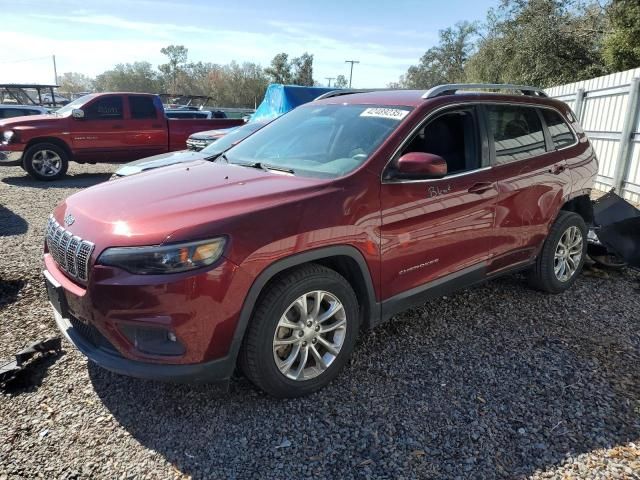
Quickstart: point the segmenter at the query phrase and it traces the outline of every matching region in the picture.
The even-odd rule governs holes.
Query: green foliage
[[[334,85],[334,87],[338,89],[341,88],[345,88],[348,86],[348,82],[345,76],[343,75],[338,75],[335,80]]]
[[[158,74],[149,62],[135,62],[132,64],[118,64],[111,70],[105,72],[97,76],[94,83],[95,90],[100,92],[109,91],[128,91],[137,92],[158,93],[161,89],[162,82]]]
[[[313,56],[305,52],[299,57],[292,58],[289,62],[289,55],[283,52],[278,54],[273,58],[269,67],[265,68],[264,72],[273,83],[301,85],[306,86],[314,86],[313,73]]]
[[[581,5],[569,0],[504,0],[498,10],[489,13],[485,36],[479,43],[477,52],[470,60],[466,68],[467,79],[489,82],[520,83],[547,86],[575,81],[606,73],[599,49],[601,42],[604,17],[598,8]]]
[[[610,70],[615,71],[625,70],[640,67],[640,2],[637,0],[613,0],[607,9],[607,14],[611,28],[604,40],[603,56],[606,63]]]
[[[164,76],[164,84],[167,91],[174,94],[178,93],[178,80],[180,76],[184,76],[188,55],[188,49],[181,45],[170,45],[161,49],[161,53],[168,57],[168,63],[160,65],[158,68]]]
[[[83,74],[75,72],[67,72],[58,77],[58,84],[60,87],[60,92],[67,93],[77,93],[91,91],[94,87],[94,80]]]
[[[291,66],[288,60],[288,54],[284,53],[279,53],[272,59],[270,67],[265,68],[265,73],[270,79],[272,83],[286,84],[290,84],[292,79]]]
[[[314,86],[313,73],[313,56],[305,52],[299,57],[293,58],[291,61],[291,65],[293,72],[292,84],[296,85],[307,86]]]
[[[477,25],[466,22],[457,23],[453,28],[448,28],[439,32],[439,44],[427,50],[420,60],[419,64],[409,67],[408,71],[399,81],[400,86],[407,88],[426,89],[438,84],[459,82],[465,79],[465,66],[474,48],[473,42],[477,32]]]
[[[519,83],[546,86],[572,82],[638,66],[640,58],[640,3],[636,0],[615,0],[605,9],[593,0],[501,0],[500,6],[488,12],[486,23],[481,27],[472,24],[462,23],[442,31],[437,45],[427,50],[417,65],[411,66],[396,85],[411,88],[426,88],[438,84],[464,81],[488,83]]]

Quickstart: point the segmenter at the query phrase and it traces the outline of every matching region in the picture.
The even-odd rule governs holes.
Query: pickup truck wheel
[[[29,175],[39,180],[48,181],[59,179],[66,174],[68,167],[68,156],[64,149],[54,144],[48,143],[39,143],[27,149],[24,155],[23,162],[23,167]]]
[[[534,266],[529,278],[530,284],[537,289],[551,293],[559,293],[568,289],[574,282],[582,268],[585,260],[587,247],[587,228],[582,217],[575,213],[565,211],[561,211],[552,227]]]
[[[347,361],[353,349],[359,329],[359,310],[357,298],[350,284],[338,273],[321,265],[310,264],[278,278],[261,297],[246,333],[239,359],[242,370],[252,383],[273,396],[283,398],[307,395],[325,386],[336,377]]]

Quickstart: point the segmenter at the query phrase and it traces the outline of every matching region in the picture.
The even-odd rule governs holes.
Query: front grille
[[[190,138],[186,141],[187,147],[190,150],[200,151],[211,143],[212,143],[212,140],[206,140],[194,139]]]
[[[78,334],[95,347],[105,349],[117,353],[116,349],[106,337],[100,333],[98,329],[92,325],[83,323],[72,315],[69,315],[69,320],[73,328]]]
[[[95,245],[74,235],[70,232],[66,230],[50,215],[47,226],[45,238],[49,252],[52,256],[59,267],[72,277],[84,281],[88,280],[89,265],[90,257]]]

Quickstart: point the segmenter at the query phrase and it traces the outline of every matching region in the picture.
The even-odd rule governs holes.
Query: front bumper
[[[60,293],[65,307],[60,309],[53,308],[55,320],[62,333],[84,354],[96,364],[114,372],[141,378],[180,382],[214,382],[228,380],[234,369],[237,349],[231,347],[245,291],[250,287],[250,277],[231,262],[224,260],[215,267],[195,274],[176,274],[169,276],[150,276],[133,275],[119,269],[100,265],[93,265],[89,282],[84,286],[74,283],[60,270],[49,253],[44,255],[45,275]],[[174,340],[185,348],[179,353],[158,353],[145,348],[144,337],[132,338],[130,329],[172,332]]]
[[[229,379],[235,367],[235,359],[228,356],[210,361],[197,364],[178,365],[174,364],[154,364],[127,359],[111,348],[98,345],[88,339],[86,335],[81,332],[80,328],[74,327],[69,319],[64,318],[52,307],[55,320],[59,329],[72,344],[91,361],[105,369],[120,374],[145,379],[181,383],[212,383],[223,382]]]
[[[23,151],[6,151],[0,149],[0,166],[16,166],[21,164],[22,160]]]

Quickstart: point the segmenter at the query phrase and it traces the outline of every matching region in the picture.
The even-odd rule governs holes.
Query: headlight
[[[11,130],[9,130],[3,132],[3,141],[6,143],[10,143],[13,138],[14,138],[15,132]]]
[[[137,247],[119,247],[106,249],[100,256],[98,260],[99,264],[118,267],[135,274],[162,274],[183,272],[211,265],[221,257],[226,241],[223,236],[209,240],[161,246]]]

